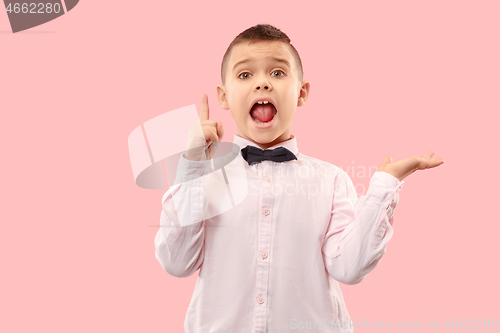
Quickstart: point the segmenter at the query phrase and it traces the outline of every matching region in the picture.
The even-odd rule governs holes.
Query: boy
[[[236,165],[243,165],[250,186],[243,202],[223,213],[208,219],[204,219],[206,193],[201,176],[195,182],[175,184],[165,194],[162,201],[161,227],[155,238],[155,255],[165,271],[174,276],[186,277],[201,269],[184,323],[185,332],[192,333],[239,332],[292,332],[298,329],[314,329],[323,332],[353,332],[353,327],[338,283],[357,284],[378,265],[393,234],[393,212],[399,200],[399,192],[403,185],[402,179],[417,170],[435,167],[444,162],[442,158],[432,158],[432,151],[421,157],[412,157],[395,162],[387,155],[371,179],[367,193],[358,199],[354,186],[347,173],[332,164],[304,155],[298,151],[297,138],[290,132],[296,107],[306,103],[310,90],[310,83],[302,80],[302,65],[298,54],[286,34],[269,25],[256,25],[238,35],[227,50],[222,63],[222,85],[217,86],[217,97],[222,108],[231,112],[239,130],[233,141],[241,149],[234,161],[227,165],[228,172]],[[188,175],[194,175],[202,163],[194,148],[207,143],[220,143],[224,133],[221,123],[209,119],[208,99],[204,93],[199,121],[203,130],[202,142],[196,141],[190,131],[188,149],[179,162],[179,168]],[[180,226],[180,218],[197,222],[185,227]],[[180,208],[174,201],[183,202]],[[310,191],[312,184],[316,190]]]

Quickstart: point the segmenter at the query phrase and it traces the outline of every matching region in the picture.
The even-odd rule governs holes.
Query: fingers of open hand
[[[435,155],[436,152],[433,150],[430,151],[425,154],[421,156],[421,158],[426,160],[430,159],[433,155]]]
[[[442,158],[434,158],[430,159],[426,159],[428,160],[421,159],[421,160],[419,163],[419,169],[427,169],[435,167],[443,163],[444,162]]]
[[[444,163],[444,159],[441,157],[435,157],[437,158],[433,158],[428,161],[429,165],[428,168],[432,168],[440,165]]]
[[[419,162],[418,165],[419,169],[426,169],[435,167],[443,163],[444,163],[444,159],[440,156],[432,158],[436,153],[433,149],[426,154],[419,158]]]

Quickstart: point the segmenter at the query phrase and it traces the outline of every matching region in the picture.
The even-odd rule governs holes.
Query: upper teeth
[[[266,100],[264,101],[259,101],[256,103],[261,104],[265,104],[270,103]]]

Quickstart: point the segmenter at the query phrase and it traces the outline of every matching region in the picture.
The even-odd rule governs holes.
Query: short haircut
[[[303,81],[303,70],[300,57],[294,46],[290,43],[291,41],[287,35],[276,27],[266,24],[259,24],[245,30],[236,37],[231,43],[225,52],[221,66],[221,79],[223,84],[224,84],[229,60],[232,48],[237,44],[248,41],[250,42],[255,41],[280,41],[290,46],[291,53],[295,60],[298,72],[299,80]]]

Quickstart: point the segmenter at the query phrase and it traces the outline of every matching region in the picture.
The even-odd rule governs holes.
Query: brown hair
[[[298,70],[299,80],[302,81],[303,77],[303,70],[300,57],[297,51],[291,43],[290,39],[284,32],[273,26],[266,24],[259,24],[245,30],[236,37],[231,43],[225,52],[221,66],[221,76],[222,82],[224,85],[227,67],[227,66],[232,48],[238,44],[247,41],[280,41],[290,46],[291,52],[295,60]]]

